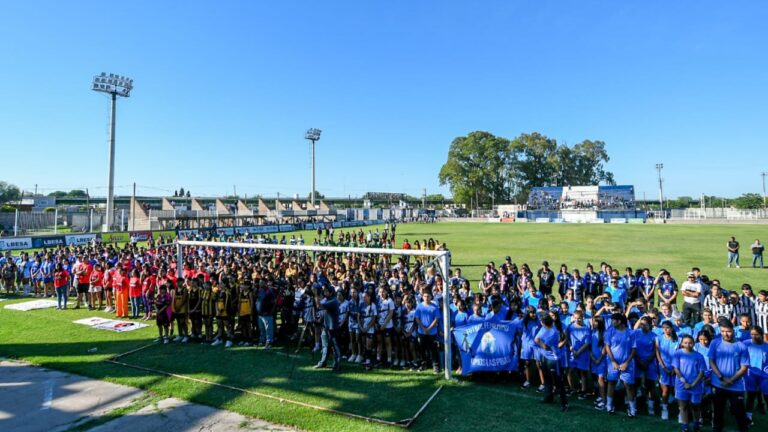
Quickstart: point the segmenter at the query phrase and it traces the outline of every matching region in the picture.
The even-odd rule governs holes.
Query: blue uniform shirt
[[[740,341],[728,342],[723,341],[722,338],[716,338],[710,345],[708,356],[709,360],[715,364],[721,373],[723,377],[731,377],[738,371],[741,366],[749,366],[750,361],[747,347]],[[711,379],[713,386],[727,390],[740,392],[745,390],[745,386],[743,377],[736,381],[731,386],[725,387],[720,384],[720,379],[713,373]]]

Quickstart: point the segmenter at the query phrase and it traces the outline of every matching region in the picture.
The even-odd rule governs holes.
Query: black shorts
[[[185,313],[174,313],[173,315],[174,319],[178,320],[179,321],[185,321],[187,317],[187,314]]]
[[[390,328],[386,329],[387,328],[383,329],[377,329],[377,334],[385,336],[392,336],[394,333],[394,328]]]
[[[193,321],[197,321],[202,320],[202,314],[199,312],[191,312],[193,313],[189,313],[189,319]]]
[[[86,283],[79,283],[76,287],[77,293],[80,294],[80,293],[85,294],[89,292],[90,284]]]

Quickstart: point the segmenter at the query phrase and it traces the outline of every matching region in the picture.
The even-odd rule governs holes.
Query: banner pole
[[[439,256],[440,265],[443,276],[443,327],[444,359],[444,375],[446,380],[450,380],[452,371],[451,352],[451,339],[450,306],[451,302],[450,295],[450,291],[448,287],[448,281],[450,277],[449,268],[449,252],[447,251]]]

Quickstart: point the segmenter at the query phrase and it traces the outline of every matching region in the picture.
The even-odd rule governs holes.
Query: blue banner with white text
[[[465,325],[454,329],[453,335],[459,349],[462,368],[462,375],[484,371],[516,371],[518,367],[518,354],[515,339],[515,324],[507,321],[491,322],[487,321],[481,323]]]

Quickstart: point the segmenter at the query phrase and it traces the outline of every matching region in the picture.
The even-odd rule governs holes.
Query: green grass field
[[[312,369],[313,359],[306,350],[291,357],[284,349],[230,348],[172,344],[150,347],[119,359],[128,364],[179,374],[333,409],[395,422],[412,416],[439,386],[445,386],[410,429],[472,431],[480,427],[492,430],[556,430],[560,431],[609,430],[635,431],[656,430],[680,430],[676,423],[642,415],[630,421],[622,413],[611,417],[593,410],[590,402],[572,401],[571,412],[563,416],[555,406],[540,406],[538,393],[522,390],[502,376],[476,383],[469,379],[447,382],[429,372],[377,371],[366,373],[356,366],[345,366],[340,374]],[[605,260],[617,267],[649,267],[653,272],[665,266],[679,280],[691,266],[699,266],[706,275],[718,278],[731,290],[748,281],[759,290],[767,286],[768,271],[750,269],[748,245],[766,231],[761,225],[714,226],[670,225],[572,225],[439,223],[430,225],[398,225],[398,241],[434,238],[447,243],[452,252],[453,266],[461,267],[469,278],[476,282],[488,260],[499,264],[507,254],[519,265],[526,262],[534,269],[545,258],[555,267],[562,262],[583,269],[587,262],[595,264]],[[147,345],[157,335],[154,327],[127,333],[115,333],[91,329],[70,321],[91,316],[109,316],[101,312],[45,310],[22,312],[0,308],[0,355],[27,360],[35,364],[145,389],[155,396],[172,396],[308,430],[319,431],[397,430],[397,428],[349,418],[199,382],[195,382],[105,362],[109,357]],[[745,249],[741,269],[726,269],[725,241],[734,234]],[[755,431],[768,427],[765,417],[757,416]],[[9,298],[3,305],[23,299]],[[310,243],[313,233],[303,233]]]

